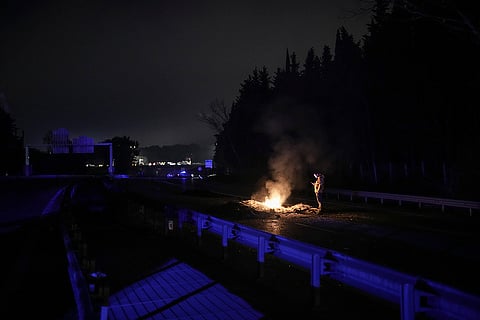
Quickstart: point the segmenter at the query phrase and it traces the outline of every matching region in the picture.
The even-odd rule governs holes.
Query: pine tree
[[[4,152],[2,157],[0,157],[0,174],[4,175],[13,174],[20,174],[22,166],[23,144],[23,138],[18,137],[16,124],[14,119],[7,110],[9,109],[4,94],[0,93],[0,144]]]
[[[319,62],[320,64],[320,72],[324,75],[328,74],[329,71],[331,67],[333,58],[330,47],[327,45],[325,45],[323,49],[322,55]]]

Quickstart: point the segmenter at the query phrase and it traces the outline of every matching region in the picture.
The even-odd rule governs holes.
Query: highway
[[[15,311],[20,314],[29,312],[27,305],[46,315],[68,314],[74,319],[74,305],[59,236],[57,232],[57,212],[63,208],[51,202],[64,190],[70,202],[83,210],[102,213],[102,196],[108,197],[107,191],[123,194],[141,204],[160,207],[167,205],[187,208],[258,229],[332,250],[416,276],[420,279],[429,279],[480,296],[480,282],[476,272],[480,268],[479,247],[479,218],[455,210],[443,212],[434,207],[402,206],[337,200],[327,198],[321,216],[303,212],[297,213],[259,212],[242,204],[253,192],[252,186],[220,183],[196,180],[128,179],[102,179],[93,184],[83,183],[88,177],[57,177],[55,178],[2,180],[1,247],[6,263],[2,264],[1,273],[11,275],[1,280],[2,299],[8,306],[3,312]],[[299,195],[288,200],[291,204],[315,205],[315,199],[306,195]],[[45,286],[53,288],[54,296],[43,296]],[[105,190],[99,189],[99,181],[104,182]],[[104,198],[106,206],[110,206],[109,200]],[[117,205],[115,210],[122,209]]]
[[[480,267],[480,234],[478,230],[480,226],[480,219],[478,215],[469,215],[466,211],[452,210],[443,212],[437,207],[406,205],[367,203],[359,201],[339,201],[335,198],[327,198],[321,215],[296,213],[257,212],[240,204],[242,200],[249,199],[254,187],[242,185],[212,184],[199,181],[145,180],[138,179],[128,181],[128,190],[150,199],[172,203],[165,190],[176,190],[176,195],[181,194],[177,202],[179,206],[191,207],[200,212],[243,224],[257,229],[344,253],[348,255],[424,279],[430,279],[476,295],[480,295],[480,277],[476,274]],[[289,199],[290,204],[301,203],[314,206],[316,201],[312,194],[311,199],[304,195]]]
[[[2,254],[0,269],[2,276],[0,280],[0,299],[1,303],[0,314],[0,319],[29,319],[33,318],[56,319],[67,319],[66,315],[70,314],[75,307],[65,260],[65,250],[58,232],[58,220],[56,216],[50,214],[55,208],[53,199],[72,179],[30,179],[9,177],[0,180],[0,250]]]

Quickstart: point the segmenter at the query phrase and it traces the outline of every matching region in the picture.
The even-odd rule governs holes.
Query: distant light
[[[205,160],[205,168],[209,168],[212,169],[213,167],[213,160]]]

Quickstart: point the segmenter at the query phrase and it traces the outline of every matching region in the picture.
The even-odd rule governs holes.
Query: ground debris
[[[278,214],[278,213],[286,215],[293,214],[318,214],[318,209],[306,204],[300,203],[290,206],[284,206],[273,208],[268,207],[264,204],[265,203],[250,199],[248,200],[240,201],[240,204],[244,206],[254,210],[258,212],[269,213],[274,213]]]

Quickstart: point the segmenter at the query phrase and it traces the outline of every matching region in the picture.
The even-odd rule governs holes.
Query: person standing
[[[314,176],[317,180],[315,182],[311,182],[314,188],[314,191],[318,205],[318,211],[320,214],[322,207],[323,196],[324,186],[324,175],[320,173],[315,173]]]

